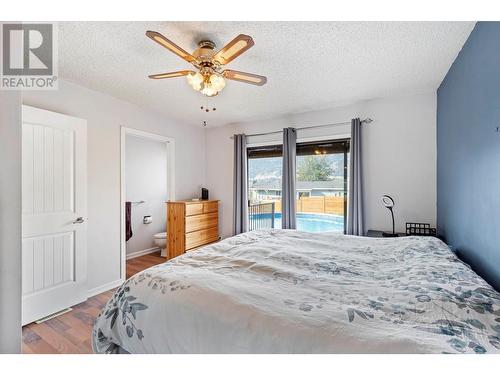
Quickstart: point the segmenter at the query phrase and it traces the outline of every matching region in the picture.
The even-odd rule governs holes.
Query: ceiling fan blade
[[[146,35],[154,41],[166,48],[188,62],[193,64],[197,62],[194,56],[193,56],[158,32],[152,31],[146,31]]]
[[[225,46],[218,52],[214,55],[214,59],[222,65],[224,65],[230,62],[239,56],[254,45],[253,39],[249,35],[240,34]]]
[[[244,72],[231,70],[223,70],[223,76],[228,79],[238,81],[255,85],[260,86],[265,85],[268,79],[264,76],[258,75]]]
[[[190,70],[181,70],[183,71],[170,72],[157,74],[149,75],[148,77],[152,79],[157,79],[172,78],[176,77],[185,76],[192,73],[196,73]]]

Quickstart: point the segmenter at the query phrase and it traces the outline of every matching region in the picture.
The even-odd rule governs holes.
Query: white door
[[[86,121],[81,119],[28,106],[23,105],[22,114],[22,210],[23,216],[22,261],[22,321],[23,325],[81,302],[87,298],[86,199]]]

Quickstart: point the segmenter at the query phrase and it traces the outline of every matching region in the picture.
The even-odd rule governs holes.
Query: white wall
[[[14,91],[0,91],[0,353],[19,353],[21,349],[21,93]]]
[[[94,290],[120,279],[120,127],[124,126],[175,138],[176,142],[176,199],[196,197],[205,180],[205,167],[203,161],[205,157],[205,148],[204,131],[192,125],[175,123],[164,117],[108,95],[68,82],[60,79],[58,91],[24,91],[23,102],[29,105],[86,119],[88,128],[88,289]]]
[[[133,235],[126,244],[126,253],[130,254],[155,247],[153,234],[166,231],[166,202],[168,198],[167,191],[167,155],[166,144],[163,142],[127,135],[126,140],[126,200],[131,202],[146,201],[141,204],[133,204],[131,210],[131,220]],[[149,224],[143,224],[143,217],[147,215],[152,216],[153,222]]]
[[[342,107],[286,116],[270,120],[236,124],[206,130],[207,148],[207,186],[210,190],[211,198],[221,200],[220,226],[223,237],[232,235],[232,225],[233,143],[229,137],[235,133],[257,133],[282,129],[287,126],[309,126],[346,121],[354,117],[366,118],[371,117],[375,122],[363,126],[364,165],[366,229],[390,230],[391,224],[388,211],[380,203],[381,194],[391,194],[396,202],[395,213],[397,230],[404,231],[405,221],[427,222],[435,226],[436,218],[436,94],[427,92],[413,95],[371,100]],[[317,136],[326,138],[350,132],[349,125],[299,131],[298,140]],[[280,142],[281,134],[265,137],[251,138],[251,142],[275,141]]]

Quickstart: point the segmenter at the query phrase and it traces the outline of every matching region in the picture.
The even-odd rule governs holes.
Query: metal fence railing
[[[249,218],[249,229],[250,231],[258,229],[270,229],[274,228],[275,216],[275,202],[268,203],[254,204],[249,204],[248,216]]]

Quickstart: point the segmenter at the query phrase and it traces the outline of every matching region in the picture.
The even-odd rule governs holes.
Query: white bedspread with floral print
[[[133,276],[120,287],[98,317],[93,330],[94,352],[165,353],[500,353],[500,295],[454,255],[442,241],[429,237],[408,237],[389,239],[357,237],[328,233],[317,234],[288,230],[270,230],[245,233],[186,254]]]

